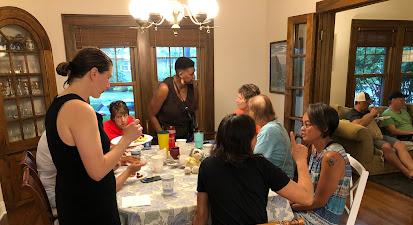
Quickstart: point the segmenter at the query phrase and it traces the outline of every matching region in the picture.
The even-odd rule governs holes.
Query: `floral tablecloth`
[[[162,224],[175,225],[192,224],[194,214],[197,202],[196,198],[197,178],[197,174],[185,175],[182,167],[172,167],[164,165],[164,173],[172,173],[174,176],[174,193],[169,196],[162,195],[162,181],[158,181],[150,183],[143,183],[138,180],[128,179],[121,190],[117,194],[117,198],[121,223],[124,225],[139,225],[143,224],[164,225]],[[293,219],[293,213],[286,199],[270,191],[267,208],[269,222],[272,222]],[[131,196],[139,196],[142,195],[149,195],[151,200],[151,205],[145,206],[122,208],[122,197]],[[149,159],[150,156],[156,153],[157,146],[152,146],[152,150],[142,150],[142,157]],[[151,172],[151,165],[147,165],[141,169],[147,172],[148,176],[157,175]]]

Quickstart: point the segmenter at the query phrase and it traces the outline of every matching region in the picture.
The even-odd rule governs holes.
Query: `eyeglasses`
[[[314,124],[308,123],[304,123],[302,120],[301,124],[302,122],[302,127],[305,127],[307,129]]]

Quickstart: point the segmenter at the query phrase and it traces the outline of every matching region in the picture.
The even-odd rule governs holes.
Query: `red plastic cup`
[[[178,159],[179,153],[179,147],[172,147],[170,150],[170,155],[173,157],[171,158]]]

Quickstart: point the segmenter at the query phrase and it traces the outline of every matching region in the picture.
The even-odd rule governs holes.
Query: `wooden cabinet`
[[[45,119],[46,111],[57,91],[50,41],[43,27],[34,17],[24,10],[13,7],[0,7],[0,172],[0,179],[7,211],[12,211],[30,201],[30,197],[20,191],[22,175],[19,165],[23,150],[36,150],[37,143],[42,133],[45,129]]]

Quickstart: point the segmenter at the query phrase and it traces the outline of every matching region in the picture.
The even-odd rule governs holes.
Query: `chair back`
[[[22,161],[21,159],[20,166],[23,170],[26,166],[33,170],[36,174],[37,173],[37,169],[36,160],[35,156],[29,151],[24,151]]]
[[[27,191],[33,195],[34,199],[34,204],[40,212],[40,217],[43,222],[42,224],[47,225],[53,225],[54,218],[53,216],[51,207],[45,190],[43,185],[40,180],[37,173],[33,172],[35,171],[27,166],[23,170],[23,177],[22,190]]]
[[[360,176],[359,178],[355,183],[351,177],[350,184],[350,194],[349,192],[350,200],[350,206],[345,208],[348,214],[348,219],[346,225],[354,225],[355,223],[360,206],[368,178],[369,172],[365,170],[365,169],[358,161],[348,154],[347,154],[350,164],[357,172]],[[355,195],[354,193],[355,190]]]
[[[282,221],[271,223],[261,224],[264,225],[304,225],[305,223],[304,219],[302,218],[296,218],[298,219],[294,219],[290,221]]]

